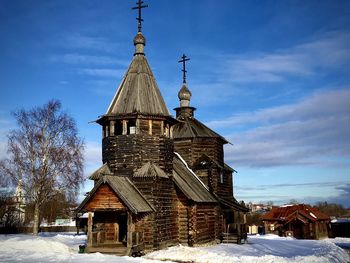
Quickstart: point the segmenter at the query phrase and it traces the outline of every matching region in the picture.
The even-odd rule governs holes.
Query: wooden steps
[[[126,246],[118,244],[103,244],[96,246],[86,247],[85,251],[83,252],[88,253],[95,253],[97,252],[105,254],[111,254],[121,256],[125,256],[130,254],[130,248],[127,248]]]
[[[241,242],[241,241],[238,235],[234,233],[222,233],[222,243],[229,243],[240,244]]]

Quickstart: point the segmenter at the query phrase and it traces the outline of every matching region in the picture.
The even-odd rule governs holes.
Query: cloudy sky
[[[147,42],[145,52],[169,110],[179,105],[177,94],[182,82],[181,68],[177,61],[184,52],[192,59],[188,64],[188,85],[193,94],[191,105],[197,108],[196,117],[227,138],[233,144],[225,147],[225,161],[238,171],[234,179],[236,199],[247,201],[260,202],[272,201],[277,204],[288,203],[291,199],[312,204],[319,201],[337,202],[350,207],[350,2],[338,0],[306,1],[278,1],[150,0],[145,2],[150,6],[143,11],[144,24],[143,31]],[[14,110],[43,104],[53,98],[61,100],[65,110],[76,119],[80,134],[86,141],[86,175],[98,167],[101,161],[101,130],[98,125],[89,123],[105,112],[132,58],[134,50],[132,40],[137,31],[136,12],[131,10],[136,1],[88,0],[0,0],[0,7],[0,90],[0,158],[6,156],[6,133],[17,126],[11,114]],[[91,184],[87,182],[82,192],[90,190]]]

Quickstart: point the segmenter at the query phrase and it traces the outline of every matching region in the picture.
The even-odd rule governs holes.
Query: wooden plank
[[[126,209],[126,207],[123,203],[117,196],[111,188],[106,184],[102,185],[101,185],[94,195],[88,202],[83,209],[89,211],[94,211],[106,209],[122,209],[120,210]]]

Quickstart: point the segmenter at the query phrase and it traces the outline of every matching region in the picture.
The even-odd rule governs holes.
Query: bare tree
[[[332,217],[341,218],[339,217],[346,216],[348,213],[348,211],[340,204],[324,202],[319,202],[313,207],[315,207],[320,211]]]
[[[12,193],[4,192],[4,191],[0,193],[0,226],[7,228],[15,226],[17,224],[16,215],[16,207],[13,202]]]
[[[34,221],[33,234],[37,235],[39,226],[40,210],[41,206],[46,202],[57,196],[57,191],[67,196],[76,196],[80,185],[83,180],[83,155],[84,143],[78,136],[75,121],[67,114],[61,111],[61,103],[55,99],[40,107],[36,107],[28,111],[22,109],[14,113],[16,119],[18,124],[18,129],[12,130],[8,136],[8,151],[9,157],[0,162],[0,173],[11,178],[14,185],[18,184],[19,180],[22,180],[27,200],[34,203]]]

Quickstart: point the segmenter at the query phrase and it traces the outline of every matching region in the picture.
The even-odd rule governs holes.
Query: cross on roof
[[[191,59],[187,58],[187,57],[184,53],[183,56],[180,58],[182,59],[177,62],[182,63],[183,63],[183,70],[182,68],[183,76],[183,83],[186,83],[186,72],[187,74],[186,67],[186,61],[188,61]]]
[[[138,32],[141,32],[142,26],[142,21],[145,21],[142,18],[141,13],[141,9],[144,8],[148,7],[148,5],[142,5],[144,2],[140,0],[136,3],[137,6],[132,8],[132,10],[134,10],[138,9],[138,17],[135,19],[138,20]]]

